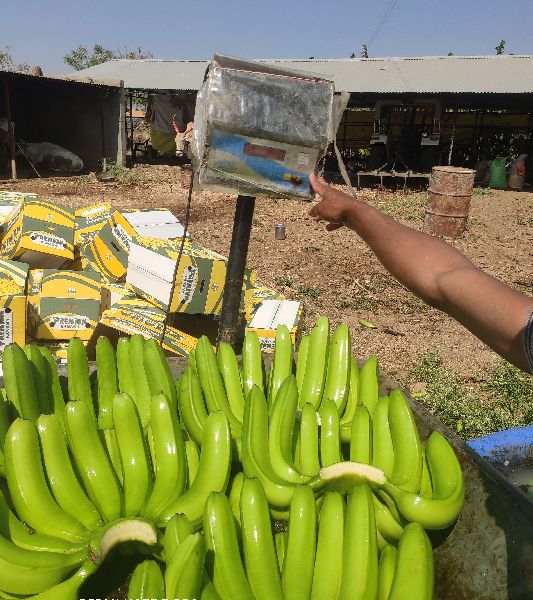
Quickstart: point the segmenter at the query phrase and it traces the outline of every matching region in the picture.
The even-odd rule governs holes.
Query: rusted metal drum
[[[189,189],[191,181],[193,174],[192,166],[188,165],[185,165],[181,167],[181,184],[183,188],[188,189]]]
[[[466,228],[474,182],[475,171],[471,169],[448,166],[435,166],[432,170],[429,186],[429,196],[425,214],[424,231],[431,234],[455,238],[460,237]]]

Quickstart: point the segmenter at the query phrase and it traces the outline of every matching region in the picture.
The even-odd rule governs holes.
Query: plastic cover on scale
[[[229,193],[254,196],[293,197],[313,199],[308,177],[324,154],[330,141],[334,139],[342,111],[339,106],[339,96],[334,96],[334,85],[332,81],[309,73],[291,71],[268,64],[251,62],[215,54],[211,62],[204,81],[197,95],[192,146],[193,162],[198,184],[202,188]]]

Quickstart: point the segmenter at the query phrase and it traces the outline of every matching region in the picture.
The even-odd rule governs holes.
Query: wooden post
[[[130,89],[129,98],[129,110],[130,132],[130,143],[132,159],[132,162],[135,162],[136,154],[135,156],[134,140],[134,136],[133,113],[133,95]]]
[[[7,77],[4,80],[4,91],[6,110],[6,114],[8,125],[8,138],[11,167],[12,179],[17,179],[16,158],[16,152],[14,131],[12,121],[9,85]]]
[[[101,143],[101,147],[102,171],[106,171],[107,163],[106,151],[105,136],[105,124],[103,103],[102,94],[99,94],[99,107],[100,127]]]

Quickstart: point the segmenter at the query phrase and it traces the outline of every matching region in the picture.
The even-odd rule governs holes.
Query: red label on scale
[[[281,161],[285,159],[286,151],[281,149],[249,143],[245,143],[243,150],[244,154]]]

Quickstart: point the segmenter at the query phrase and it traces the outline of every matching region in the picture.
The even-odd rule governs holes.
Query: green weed
[[[492,196],[494,192],[490,188],[474,187],[473,190],[473,196]]]
[[[315,299],[319,297],[320,295],[320,291],[314,288],[307,286],[301,286],[298,288],[298,292],[303,295]]]
[[[136,185],[142,182],[143,179],[139,173],[125,167],[117,163],[110,162],[106,164],[106,171],[112,174],[116,179],[120,183],[127,185]]]
[[[275,278],[275,284],[279,286],[287,287],[291,287],[292,283],[291,279],[287,278],[289,277],[280,276],[280,277]]]

